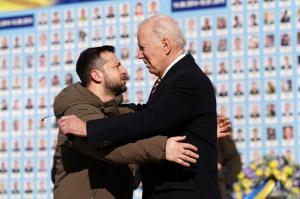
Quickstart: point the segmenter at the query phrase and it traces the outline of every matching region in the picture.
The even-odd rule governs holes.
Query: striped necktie
[[[156,90],[158,86],[161,81],[161,79],[162,78],[158,77],[153,86],[151,90],[151,94],[155,93]]]

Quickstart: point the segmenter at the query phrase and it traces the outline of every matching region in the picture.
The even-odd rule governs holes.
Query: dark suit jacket
[[[155,93],[151,94],[147,103],[139,112],[125,114],[112,118],[100,120],[88,121],[87,126],[88,139],[90,144],[95,147],[103,147],[122,142],[126,142],[159,134],[171,136],[185,134],[188,142],[198,147],[200,157],[196,164],[190,168],[186,168],[170,162],[156,163],[151,163],[146,165],[141,168],[143,184],[143,198],[181,198],[187,198],[192,199],[201,197],[203,199],[216,199],[220,198],[217,183],[217,161],[216,138],[216,104],[213,86],[208,78],[197,65],[191,55],[187,55],[174,65],[167,73],[158,86]]]

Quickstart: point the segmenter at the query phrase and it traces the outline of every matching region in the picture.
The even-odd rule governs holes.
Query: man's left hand
[[[86,122],[83,121],[76,116],[74,115],[68,115],[70,116],[65,116],[61,117],[58,121],[59,128],[62,133],[65,134],[65,135],[70,133],[78,136],[85,137],[87,136],[86,126]]]
[[[186,139],[186,136],[175,136],[177,137],[172,137],[168,138],[166,145],[166,160],[188,167],[191,165],[189,164],[195,164],[197,160],[199,157],[200,156],[196,153],[198,149],[194,145],[187,143],[182,142]]]

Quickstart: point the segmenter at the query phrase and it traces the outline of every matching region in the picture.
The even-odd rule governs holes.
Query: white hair
[[[153,33],[159,38],[165,37],[170,38],[173,43],[180,49],[184,49],[186,44],[186,40],[181,29],[178,24],[174,19],[169,16],[160,14],[158,14],[150,17],[142,21],[138,26],[138,30],[139,30],[145,25],[149,23],[151,23],[151,28]]]

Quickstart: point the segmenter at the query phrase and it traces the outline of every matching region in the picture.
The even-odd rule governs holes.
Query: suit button
[[[103,146],[106,147],[111,145],[111,142],[106,140],[104,141],[103,142]]]
[[[98,145],[99,148],[103,148],[103,142],[100,142]]]
[[[101,148],[107,147],[111,145],[111,142],[107,140],[103,140],[105,141],[100,142],[98,146]]]

